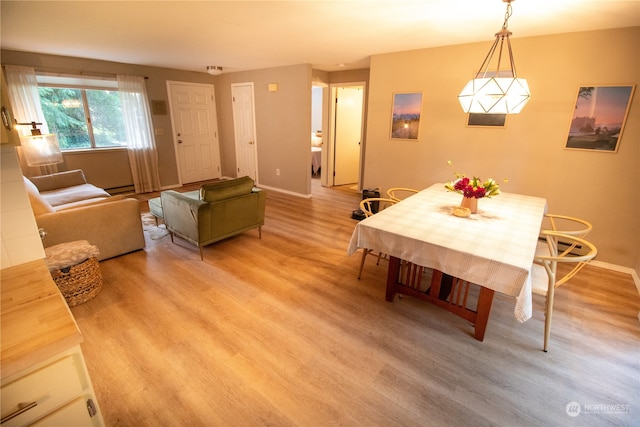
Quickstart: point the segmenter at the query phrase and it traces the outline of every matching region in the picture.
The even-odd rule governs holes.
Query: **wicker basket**
[[[69,307],[72,307],[84,303],[93,298],[101,291],[103,283],[98,261],[96,257],[91,257],[83,262],[67,269],[50,271],[53,279],[63,295]]]

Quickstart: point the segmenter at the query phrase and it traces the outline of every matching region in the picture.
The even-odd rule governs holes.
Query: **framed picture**
[[[487,114],[469,113],[467,119],[467,127],[506,127],[506,122],[507,114]]]
[[[393,103],[391,129],[391,139],[417,140],[419,132],[421,114],[422,98],[422,93],[398,93],[393,95]]]
[[[635,88],[635,84],[622,86],[583,86],[579,87],[574,106],[565,148],[572,149],[605,152],[617,152]]]

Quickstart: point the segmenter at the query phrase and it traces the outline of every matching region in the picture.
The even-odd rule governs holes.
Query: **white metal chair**
[[[387,190],[387,194],[389,198],[394,200],[399,201],[416,193],[420,191],[419,190],[403,187],[395,187]]]
[[[573,277],[592,259],[596,256],[597,250],[595,246],[582,238],[554,231],[547,230],[540,233],[546,238],[547,255],[536,255],[532,269],[532,293],[544,296],[546,300],[544,309],[545,317],[544,342],[543,351],[547,351],[551,325],[555,292],[556,288],[565,283]],[[566,274],[558,279],[557,274],[557,263],[575,263],[574,267]],[[570,248],[559,253],[558,244],[565,244]],[[579,254],[573,252],[579,249]]]
[[[584,238],[589,234],[593,227],[588,221],[578,218],[569,216],[553,214],[545,214],[543,221],[542,230],[549,230],[580,238]],[[541,235],[541,238],[537,246],[536,255],[543,255],[548,254],[548,250],[545,237]],[[570,252],[575,248],[575,246],[571,246],[566,249]]]
[[[398,202],[394,199],[386,198],[368,198],[364,199],[360,202],[360,209],[365,213],[365,217],[369,217],[373,215],[383,209]],[[358,276],[357,278],[360,280],[363,269],[366,256],[372,253],[372,249],[363,248],[363,252],[360,265]],[[379,265],[380,260],[383,255],[378,252],[376,265]]]

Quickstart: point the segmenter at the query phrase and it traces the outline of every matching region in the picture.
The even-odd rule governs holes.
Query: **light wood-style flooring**
[[[346,256],[346,249],[355,224],[350,215],[362,196],[349,188],[328,189],[315,186],[311,200],[269,191],[262,240],[254,230],[206,247],[202,262],[196,247],[178,239],[147,240],[146,249],[101,262],[104,286],[97,298],[71,309],[85,338],[82,349],[107,426],[611,426],[637,426],[640,422],[640,297],[629,275],[589,266],[557,292],[549,353],[543,353],[543,314],[539,312],[522,325],[514,319],[514,300],[496,294],[484,342],[475,341],[471,324],[438,308],[406,296],[391,303],[385,301],[386,260],[376,266],[374,257],[368,257],[362,279],[356,279],[361,254]]]

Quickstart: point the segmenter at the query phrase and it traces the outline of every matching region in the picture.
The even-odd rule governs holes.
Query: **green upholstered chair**
[[[264,223],[266,200],[266,192],[254,186],[253,180],[248,176],[229,180],[224,180],[203,184],[197,192],[181,193],[171,190],[161,192],[162,217],[167,229],[171,234],[172,242],[175,235],[199,247],[201,260],[203,258],[203,247],[210,244],[257,227],[261,239],[261,227]]]

